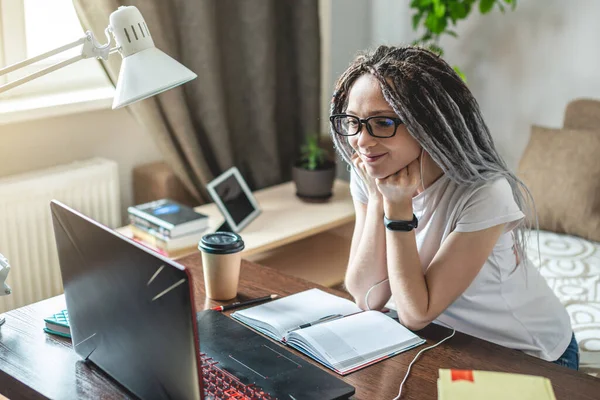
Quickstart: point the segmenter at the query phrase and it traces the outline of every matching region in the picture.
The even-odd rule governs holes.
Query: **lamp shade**
[[[166,54],[155,47],[151,35],[141,14],[137,8],[132,6],[118,8],[110,17],[110,28],[117,44],[120,53],[123,58],[116,87],[112,108],[115,109],[123,107],[170,89],[196,78],[196,74]]]

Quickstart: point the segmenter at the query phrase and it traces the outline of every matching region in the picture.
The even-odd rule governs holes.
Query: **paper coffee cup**
[[[231,232],[217,232],[203,235],[197,247],[201,251],[206,295],[210,298],[216,300],[228,300],[236,297],[239,280],[240,267],[241,263],[241,252],[244,248],[244,242],[240,236]]]

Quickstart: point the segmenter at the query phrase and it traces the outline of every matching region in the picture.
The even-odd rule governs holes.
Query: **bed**
[[[535,265],[540,268],[541,273],[568,311],[577,341],[580,347],[580,370],[593,376],[600,377],[600,243],[590,241],[574,236],[544,231],[539,231],[539,238],[541,261],[537,251],[537,236],[535,231],[531,233],[528,244],[528,256]]]

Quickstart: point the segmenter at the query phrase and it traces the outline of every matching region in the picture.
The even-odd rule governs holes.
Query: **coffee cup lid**
[[[204,235],[201,239],[198,245],[198,249],[206,253],[217,254],[229,254],[238,252],[244,249],[245,245],[242,239],[238,234],[231,232],[216,232]]]

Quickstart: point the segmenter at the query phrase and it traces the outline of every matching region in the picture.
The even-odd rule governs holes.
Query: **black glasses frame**
[[[372,136],[378,138],[389,138],[395,136],[397,129],[399,125],[403,124],[403,121],[399,118],[380,116],[373,116],[363,119],[362,119],[357,116],[349,114],[335,114],[330,116],[330,122],[334,130],[338,135],[346,137],[358,135],[357,134],[362,131],[362,125],[365,124],[368,134]],[[379,136],[374,134],[369,121],[373,119],[379,119],[381,118],[385,118],[393,121],[395,125],[393,134],[390,136]],[[359,124],[357,132],[353,134],[348,134],[340,133],[336,128],[335,119],[341,117],[348,117],[355,118]]]

